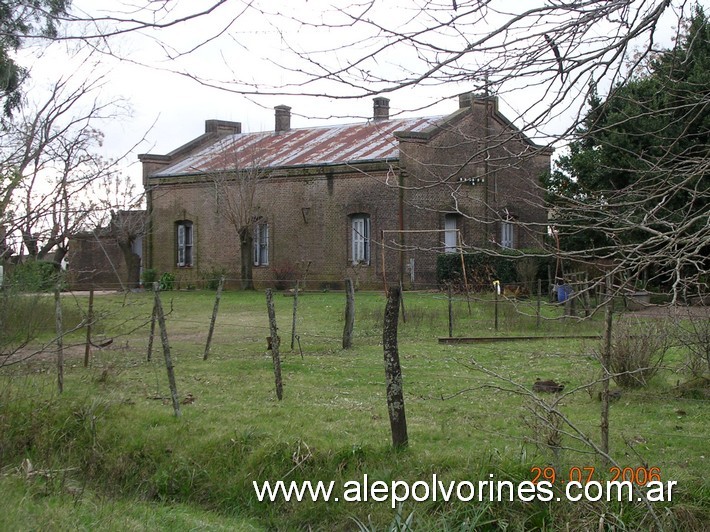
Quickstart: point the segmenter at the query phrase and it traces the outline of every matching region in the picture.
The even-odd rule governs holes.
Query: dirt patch
[[[665,318],[680,319],[690,317],[706,317],[710,318],[710,307],[698,306],[672,306],[650,305],[640,310],[626,312],[630,315],[640,317]]]

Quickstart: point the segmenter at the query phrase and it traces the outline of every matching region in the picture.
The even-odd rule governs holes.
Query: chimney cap
[[[291,107],[284,105],[278,105],[274,107],[275,113],[275,131],[278,132],[287,131],[291,129],[290,123],[291,115]]]
[[[383,97],[375,97],[373,100],[373,120],[389,120],[389,105],[390,99]]]
[[[464,92],[466,93],[459,94],[458,99],[459,97],[459,108],[465,108],[470,107],[474,98],[474,96],[472,92]]]

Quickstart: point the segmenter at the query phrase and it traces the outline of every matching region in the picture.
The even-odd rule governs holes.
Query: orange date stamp
[[[551,483],[549,484],[575,482],[585,484],[599,480],[596,468],[592,466],[572,467],[568,470],[558,472],[556,468],[549,466],[543,467],[535,466],[530,469],[532,477],[531,481],[534,484],[543,481]],[[608,469],[611,482],[628,482],[640,486],[644,486],[651,482],[661,482],[661,471],[659,467],[621,467],[613,466]]]

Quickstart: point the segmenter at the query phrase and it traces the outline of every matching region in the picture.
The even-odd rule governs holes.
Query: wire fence
[[[515,379],[526,370],[532,356],[580,360],[579,368],[594,366],[600,344],[598,340],[580,337],[582,332],[601,334],[601,321],[592,315],[589,319],[565,315],[564,302],[550,302],[548,294],[509,296],[492,286],[488,292],[457,293],[435,289],[404,293],[404,308],[400,315],[400,337],[404,343],[425,341],[430,346],[435,338],[450,336],[497,337],[507,340],[504,351],[505,360],[518,361],[519,370],[511,370],[508,377]],[[147,359],[146,348],[154,314],[154,301],[149,292],[139,289],[133,292],[107,292],[111,296],[102,301],[100,291],[93,310],[88,308],[89,296],[85,291],[64,290],[61,297],[65,317],[62,347],[51,336],[33,346],[22,342],[3,347],[0,368],[39,360],[44,364],[50,356],[52,365],[59,349],[73,353],[76,361],[88,345],[94,356],[104,353],[111,356],[124,353],[121,360],[126,364],[157,366],[164,363],[158,355],[151,362]],[[341,349],[345,295],[299,290],[299,311],[292,331],[291,304],[296,290],[280,292],[277,318],[281,327],[283,354],[288,356],[300,354],[306,364],[317,364],[312,356]],[[245,297],[244,291],[226,291],[217,319],[213,348],[217,356],[264,355],[271,332],[262,295]],[[210,323],[213,291],[200,291],[194,295],[204,300],[200,305],[184,290],[159,292],[164,299],[166,324],[170,341],[179,346],[177,356],[201,356]],[[356,297],[357,305],[355,333],[355,346],[373,346],[380,342],[385,296]],[[573,348],[567,342],[533,349],[530,343],[512,342],[510,336],[535,336],[550,340],[553,332],[578,338]],[[661,394],[652,392],[645,397],[661,400],[682,400],[684,404],[708,405],[710,398],[705,396],[678,396],[671,392]],[[474,423],[473,429],[512,441],[518,438],[521,443],[531,439]],[[419,385],[415,401],[441,401],[443,390],[431,391],[433,387]],[[23,294],[19,299],[42,303],[32,310],[54,303],[48,294]],[[681,440],[688,435],[661,430],[645,435]],[[466,352],[449,355],[452,361],[466,367]],[[293,351],[287,348],[286,338],[295,332],[299,339]],[[599,374],[576,376],[578,380],[598,381]],[[428,363],[427,359],[420,361],[405,361],[405,366]],[[93,337],[83,337],[89,325],[94,327]],[[309,296],[321,299],[310,304]],[[576,393],[586,393],[581,387]]]

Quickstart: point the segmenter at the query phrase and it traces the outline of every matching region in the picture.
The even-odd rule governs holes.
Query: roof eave
[[[270,174],[285,173],[299,171],[310,170],[309,174],[330,173],[321,170],[338,168],[349,169],[357,167],[377,165],[388,166],[399,161],[399,156],[379,159],[364,159],[352,161],[331,162],[315,164],[287,165],[266,167],[255,169]],[[211,175],[222,174],[230,170],[217,170],[213,171],[188,172],[171,174],[151,175],[148,179],[164,179],[207,177]]]

